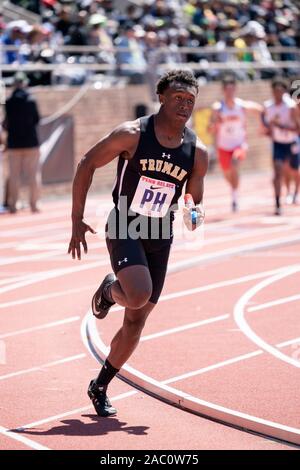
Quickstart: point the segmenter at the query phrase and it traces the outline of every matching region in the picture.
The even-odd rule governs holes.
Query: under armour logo
[[[163,151],[162,158],[165,158],[170,159],[171,155],[169,154],[167,154],[164,152]]]
[[[125,257],[123,260],[118,261],[118,265],[120,266],[123,262],[127,263],[128,262],[128,258]]]

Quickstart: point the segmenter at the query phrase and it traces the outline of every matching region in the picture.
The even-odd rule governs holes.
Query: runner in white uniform
[[[275,193],[275,214],[280,216],[281,212],[280,200],[282,181],[284,177],[289,185],[290,179],[294,179],[296,183],[296,188],[299,183],[299,154],[297,151],[297,145],[299,126],[299,120],[295,102],[287,95],[288,86],[285,80],[281,78],[275,78],[272,83],[272,87],[273,99],[265,102],[264,107],[263,121],[267,134],[271,137],[273,144],[273,156],[274,178],[273,182]]]
[[[219,162],[225,178],[228,182],[231,188],[232,194],[232,210],[235,212],[238,208],[237,199],[237,195],[239,184],[239,163],[246,158],[247,145],[246,122],[246,113],[250,111],[260,115],[263,109],[261,105],[252,101],[246,101],[236,97],[236,79],[232,76],[227,76],[222,80],[224,100],[215,102],[212,107],[212,114],[210,124],[208,130],[215,134],[217,151]]]

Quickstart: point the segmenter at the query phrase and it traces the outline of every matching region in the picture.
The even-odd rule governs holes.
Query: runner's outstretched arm
[[[87,245],[84,234],[88,231],[95,234],[96,232],[87,224],[83,221],[85,204],[87,193],[92,182],[94,171],[98,168],[104,166],[119,156],[128,160],[133,155],[139,138],[139,129],[138,125],[135,121],[125,123],[118,127],[92,147],[82,159],[78,165],[73,183],[72,198],[72,234],[68,250],[68,254],[72,254],[73,259],[77,258],[81,260],[81,244],[83,245],[84,251],[87,254]]]

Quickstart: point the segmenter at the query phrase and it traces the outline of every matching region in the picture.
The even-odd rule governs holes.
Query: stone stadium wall
[[[71,110],[75,123],[75,159],[77,163],[87,150],[114,127],[126,120],[131,120],[135,118],[135,107],[139,104],[145,104],[152,111],[150,96],[147,86],[128,86],[124,88],[113,88],[100,90],[90,89]],[[247,160],[244,164],[244,170],[259,170],[269,168],[271,161],[269,139],[261,134],[260,126],[257,118],[251,116],[248,120],[249,154]],[[58,111],[72,98],[77,91],[77,87],[65,88],[50,88],[41,87],[32,90],[38,102],[42,116],[48,116]],[[245,99],[254,100],[260,103],[270,98],[270,84],[265,80],[239,84],[238,96]],[[92,188],[94,190],[108,189],[112,186],[115,174],[116,160],[110,164],[96,172]],[[208,107],[221,96],[219,83],[211,83],[200,88],[196,108]],[[217,166],[214,171],[219,171]]]

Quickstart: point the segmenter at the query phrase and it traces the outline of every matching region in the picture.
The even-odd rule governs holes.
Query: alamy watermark
[[[291,85],[291,96],[298,105],[300,102],[300,79],[296,79],[298,80],[294,80]]]
[[[107,237],[112,240],[117,239],[124,240],[128,238],[135,240],[140,238],[146,240],[167,240],[173,238],[173,227],[176,223],[176,230],[180,238],[189,242],[194,241],[203,243],[203,230],[198,228],[192,231],[187,228],[184,222],[182,213],[177,203],[170,206],[163,217],[153,216],[155,210],[159,216],[161,202],[154,199],[152,204],[147,201],[149,210],[149,215],[148,217],[146,209],[142,215],[130,209],[127,196],[119,196],[118,208],[105,205],[98,205],[96,213],[100,220],[96,229],[98,234],[101,239]],[[141,213],[144,208],[141,200]],[[106,220],[105,227],[102,219]]]

